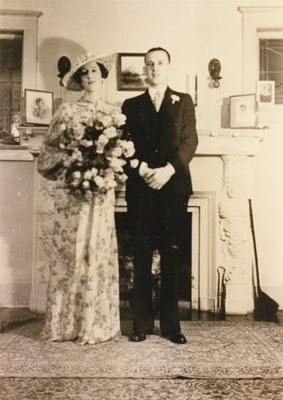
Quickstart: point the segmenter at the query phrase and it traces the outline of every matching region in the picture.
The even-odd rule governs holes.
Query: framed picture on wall
[[[256,113],[257,112],[256,95],[254,94],[248,94],[242,95],[230,96],[230,128],[253,128],[257,126],[257,122]]]
[[[256,88],[256,98],[259,105],[274,105],[275,103],[275,81],[257,81]]]
[[[146,76],[143,71],[144,67],[144,59],[145,53],[118,53],[117,72],[117,89],[120,91],[140,91],[145,90],[147,86],[146,81]]]
[[[29,89],[25,89],[24,100],[24,120],[26,125],[47,126],[49,125],[52,118],[54,102],[53,101],[53,92]]]

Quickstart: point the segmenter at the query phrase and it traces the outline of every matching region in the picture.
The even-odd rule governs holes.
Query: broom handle
[[[260,288],[260,282],[258,266],[258,258],[257,254],[256,241],[254,229],[253,215],[252,208],[252,202],[250,198],[249,200],[249,207],[250,215],[251,229],[253,241],[254,248],[255,262],[256,272],[258,291],[262,290]]]

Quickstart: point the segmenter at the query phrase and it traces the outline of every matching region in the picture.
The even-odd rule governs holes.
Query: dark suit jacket
[[[122,111],[127,118],[125,130],[130,136],[134,142],[136,150],[135,158],[147,162],[149,167],[160,167],[165,166],[168,162],[172,164],[175,169],[175,173],[161,190],[164,194],[168,194],[189,196],[192,192],[191,178],[189,168],[189,163],[194,155],[197,147],[198,141],[196,130],[195,113],[191,97],[187,94],[177,92],[167,88],[161,107],[157,114],[149,95],[148,91],[136,97],[127,99],[122,106]],[[126,197],[136,197],[145,184],[142,178],[140,178],[137,169],[129,171],[129,176],[126,182]]]

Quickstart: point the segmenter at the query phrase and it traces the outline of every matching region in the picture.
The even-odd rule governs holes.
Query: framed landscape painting
[[[147,88],[146,80],[146,76],[143,71],[144,67],[144,59],[145,53],[118,53],[117,74],[117,87],[119,91],[141,91]]]

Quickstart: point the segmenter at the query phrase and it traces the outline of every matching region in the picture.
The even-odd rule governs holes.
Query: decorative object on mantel
[[[194,94],[192,93],[190,93],[190,76],[188,72],[186,75],[186,93],[191,94],[191,96],[194,100],[194,107],[197,107],[198,103],[198,76],[196,72],[194,75],[194,81],[193,86],[194,90]]]
[[[48,126],[52,118],[53,110],[53,92],[39,90],[29,89],[25,89],[25,94],[24,105],[25,103],[24,112],[24,121],[25,125],[38,126]]]
[[[28,146],[28,151],[34,154],[38,153],[42,144],[43,135],[45,134],[48,128],[47,126],[35,126],[37,127],[20,125],[19,127],[20,135],[20,144]]]
[[[219,80],[223,78],[220,75],[221,68],[221,64],[219,60],[215,58],[213,59],[211,59],[208,65],[208,69],[210,74],[211,79],[215,82],[212,83],[212,87],[215,88],[219,88],[220,84]]]
[[[271,106],[275,104],[275,81],[257,81],[256,86],[256,99],[258,103],[258,105],[267,106]]]
[[[244,95],[230,96],[230,128],[257,128],[257,111],[256,94],[246,94]]]

